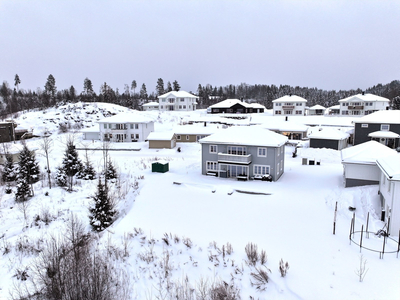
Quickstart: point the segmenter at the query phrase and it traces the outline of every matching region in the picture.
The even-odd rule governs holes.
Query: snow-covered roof
[[[242,100],[236,99],[227,99],[210,106],[210,108],[228,108],[234,106],[232,105],[240,104],[244,106],[245,107],[250,107],[250,105],[245,102],[240,101]]]
[[[314,131],[307,136],[310,138],[321,139],[338,140],[342,140],[347,139],[350,135],[347,133],[337,129],[325,127],[320,127],[318,131]]]
[[[267,108],[263,105],[259,103],[249,103],[248,105],[253,108],[254,108],[258,109],[257,108],[265,109]]]
[[[154,122],[154,120],[139,113],[126,112],[124,113],[120,113],[116,115],[99,120],[98,123],[147,123]]]
[[[153,106],[159,106],[159,103],[157,102],[149,102],[142,105],[142,106],[146,107]]]
[[[303,102],[303,103],[307,102],[307,100],[299,96],[295,95],[286,95],[282,97],[272,101],[274,103],[280,103],[291,102],[296,103]]]
[[[342,163],[353,163],[376,164],[376,160],[382,157],[389,156],[395,153],[396,151],[376,141],[369,141],[364,143],[341,150],[341,155]]]
[[[382,111],[377,111],[368,115],[364,116],[353,121],[355,123],[369,123],[390,124],[400,124],[400,110],[380,110]]]
[[[288,139],[287,137],[264,128],[257,126],[233,126],[223,130],[222,130],[200,140],[200,143],[232,144],[251,146],[279,147],[286,143]]]
[[[311,107],[309,107],[309,110],[325,110],[326,108],[320,105],[315,105]]]
[[[148,135],[147,140],[172,140],[174,136],[174,132],[170,131],[164,131],[160,132],[152,132]]]
[[[198,97],[189,93],[185,91],[172,91],[170,92],[169,92],[159,96],[158,98],[167,98],[171,96],[179,98],[198,98]]]
[[[340,103],[339,105],[335,105],[330,107],[327,108],[329,109],[340,109]]]
[[[400,153],[396,153],[389,156],[382,157],[378,159],[377,160],[377,164],[384,173],[386,173],[390,180],[393,180],[400,181]]]
[[[389,102],[389,99],[379,96],[371,94],[358,94],[339,100],[340,103],[345,102]]]
[[[91,126],[93,127],[84,128],[80,129],[80,132],[84,133],[88,133],[95,132],[99,133],[99,129],[98,126]]]
[[[376,132],[369,133],[368,136],[374,138],[399,138],[400,136],[399,134],[394,132],[388,131],[374,131]]]

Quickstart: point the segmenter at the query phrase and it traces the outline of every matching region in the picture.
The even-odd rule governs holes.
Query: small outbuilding
[[[149,149],[161,149],[165,148],[167,149],[171,149],[175,148],[176,144],[176,136],[174,132],[170,131],[166,131],[164,132],[151,132],[148,137],[147,139],[149,143]]]
[[[152,172],[165,173],[169,171],[169,162],[165,161],[157,161],[152,163]]]
[[[341,130],[327,127],[321,127],[317,129],[319,130],[314,131],[310,134],[308,136],[310,140],[310,148],[324,148],[338,150],[342,150],[348,146],[348,140],[350,136],[349,134]]]

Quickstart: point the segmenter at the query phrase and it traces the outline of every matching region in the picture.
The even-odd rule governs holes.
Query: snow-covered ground
[[[110,188],[118,200],[118,218],[110,228],[99,235],[98,248],[112,246],[114,250],[112,258],[116,267],[125,271],[125,276],[129,283],[131,299],[157,299],[165,279],[165,256],[169,255],[169,281],[181,282],[187,277],[193,287],[202,280],[233,282],[240,290],[241,299],[400,299],[400,259],[394,254],[385,254],[381,260],[378,253],[362,250],[368,271],[362,283],[356,273],[360,262],[360,247],[349,242],[350,223],[353,213],[348,206],[355,207],[356,230],[360,230],[370,212],[369,230],[375,232],[381,228],[378,186],[343,188],[343,172],[339,151],[323,149],[311,151],[321,160],[321,165],[301,165],[302,153],[312,149],[299,149],[297,158],[292,157],[293,147],[286,146],[285,172],[278,182],[250,181],[244,182],[201,175],[201,152],[199,143],[177,143],[182,151],[178,152],[174,149],[148,149],[147,143],[115,143],[112,148],[140,148],[140,151],[110,151],[110,156],[118,168],[120,177]],[[97,181],[77,180],[71,193],[59,187],[49,189],[45,178],[34,185],[35,196],[29,200],[26,221],[20,205],[16,204],[13,196],[0,192],[0,299],[7,299],[14,285],[19,281],[15,275],[21,269],[30,272],[29,265],[37,254],[31,249],[42,249],[50,234],[62,234],[72,213],[83,221],[89,231],[88,207],[96,188]],[[45,131],[52,132],[53,145],[50,162],[52,173],[61,164],[67,134],[58,134],[57,125],[61,120],[70,121],[72,133],[77,119],[85,126],[93,125],[108,112],[116,113],[129,110],[115,105],[97,103],[84,107],[80,104],[42,111],[21,113],[17,120],[21,127],[32,129],[34,134],[39,135]],[[253,267],[246,263],[245,246],[250,242],[256,244],[259,250],[265,250],[267,257],[266,267],[271,270],[269,282],[263,292],[251,285]],[[204,111],[190,112],[141,112],[156,120],[155,130],[167,130],[180,123],[183,119],[205,117]],[[151,173],[151,163],[156,160],[169,160],[169,173]],[[84,141],[78,131],[74,134],[77,147],[101,148],[102,144],[97,141]],[[97,172],[101,171],[102,151],[87,150]],[[381,249],[382,239],[371,234],[367,242],[370,247]],[[34,221],[37,216],[49,212],[52,220],[48,225]],[[286,277],[281,277],[278,267],[281,259],[290,264]],[[348,119],[327,117],[334,126],[348,125]],[[41,138],[27,140],[28,148],[40,148]],[[338,206],[336,234],[332,234],[335,202]],[[36,156],[43,172],[46,160],[38,149]],[[258,123],[273,117],[266,113],[254,117]],[[304,117],[304,124],[312,123],[314,117]],[[226,254],[228,244],[234,249],[231,254]],[[86,151],[79,149],[79,155],[82,160]],[[153,254],[151,260],[144,259],[149,253]],[[240,193],[240,191],[257,192],[261,194]],[[393,250],[393,245],[388,242],[387,249]],[[166,233],[170,245],[164,242]]]

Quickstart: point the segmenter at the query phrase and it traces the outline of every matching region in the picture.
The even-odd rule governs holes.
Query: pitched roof
[[[399,134],[391,131],[376,131],[368,134],[368,137],[379,138],[399,138],[400,136]]]
[[[275,147],[279,147],[285,144],[288,139],[286,136],[281,135],[259,126],[233,126],[226,129],[222,130],[200,140],[200,143],[231,144],[237,145],[256,146]]]
[[[292,121],[273,120],[260,125],[263,127],[270,130],[274,130],[284,132],[286,131],[291,132],[305,132],[308,130],[308,126],[307,126],[303,124],[296,123]]]
[[[245,107],[250,107],[250,105],[245,102],[240,101],[242,100],[236,99],[227,99],[210,106],[210,108],[229,108],[236,104],[240,104],[244,106]]]
[[[278,103],[293,102],[297,103],[302,102],[304,103],[308,101],[307,100],[299,96],[295,95],[286,95],[282,97],[272,101],[274,103]]]
[[[191,94],[185,91],[172,91],[167,93],[166,93],[162,95],[158,96],[158,98],[169,98],[167,97],[171,96],[179,98],[198,98],[200,97]]]
[[[307,136],[310,138],[322,139],[337,140],[342,140],[347,139],[350,135],[347,133],[340,130],[326,127],[320,127],[318,131],[314,131]]]
[[[147,123],[154,122],[154,120],[139,113],[127,112],[123,112],[125,113],[120,113],[116,115],[99,120],[98,123],[118,123],[122,124],[127,123]]]
[[[376,164],[377,159],[382,157],[389,156],[397,152],[376,141],[369,141],[364,143],[363,143],[341,150],[341,156],[342,162],[347,163],[355,163]]]
[[[146,106],[144,107],[151,106],[159,106],[159,103],[157,102],[149,102],[144,104],[141,106]]]
[[[164,131],[160,132],[152,132],[148,135],[147,140],[172,140],[174,136],[174,132],[170,131]]]
[[[320,105],[315,105],[311,107],[309,107],[309,110],[312,110],[310,109],[315,110],[325,110],[326,108]]]
[[[377,159],[377,164],[380,169],[388,176],[390,180],[393,180],[400,181],[400,153],[396,153],[389,156],[387,156]]]
[[[389,102],[389,99],[379,96],[371,94],[358,94],[339,100],[340,103],[345,102],[378,102],[376,101],[385,102]]]
[[[352,122],[356,123],[369,123],[390,124],[400,124],[400,110],[381,110],[362,117],[357,119]]]

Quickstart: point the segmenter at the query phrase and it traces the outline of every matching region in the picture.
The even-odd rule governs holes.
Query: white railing
[[[250,164],[252,160],[251,158],[251,154],[245,155],[237,155],[222,153],[218,153],[218,162],[232,162],[237,163]]]

